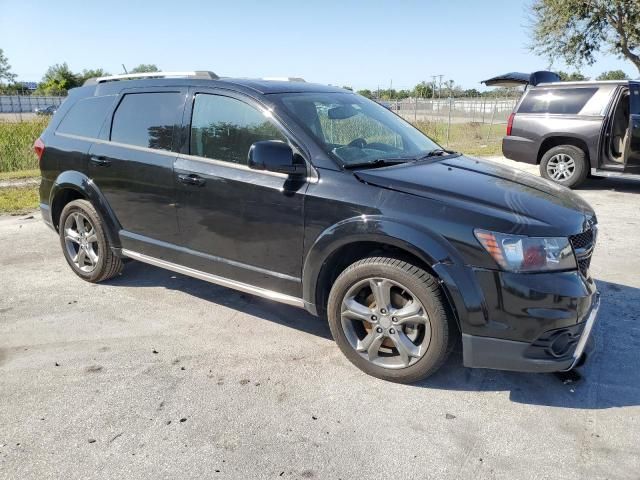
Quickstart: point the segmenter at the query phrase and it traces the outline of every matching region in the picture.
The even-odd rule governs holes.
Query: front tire
[[[576,188],[584,182],[589,172],[585,153],[581,148],[571,145],[561,145],[549,149],[543,156],[540,163],[540,173],[542,177],[569,188]]]
[[[398,259],[381,257],[362,259],[348,267],[336,280],[331,290],[328,301],[328,320],[333,337],[341,350],[352,363],[366,373],[382,379],[400,383],[412,383],[431,375],[441,367],[449,352],[454,322],[447,315],[440,288],[435,278],[422,269]]]
[[[59,225],[59,236],[65,259],[74,272],[81,278],[89,282],[96,283],[109,279],[119,274],[122,269],[122,261],[112,250],[100,218],[92,204],[86,200],[74,200],[66,205],[61,213]]]

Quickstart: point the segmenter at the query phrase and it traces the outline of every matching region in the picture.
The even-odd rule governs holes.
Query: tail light
[[[41,138],[38,138],[35,142],[33,146],[34,152],[37,154],[39,165],[41,161],[41,159],[45,149],[45,145]]]
[[[512,134],[512,130],[514,118],[515,116],[515,112],[512,112],[509,117],[508,120],[507,124],[506,135],[509,136]]]

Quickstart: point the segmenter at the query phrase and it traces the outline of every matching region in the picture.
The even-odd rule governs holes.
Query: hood
[[[389,167],[356,171],[355,175],[362,181],[369,184],[442,202],[454,207],[462,208],[503,220],[510,225],[509,232],[514,233],[527,225],[534,230],[519,233],[531,235],[568,235],[583,231],[588,222],[595,217],[593,210],[583,199],[568,189],[530,174],[492,162],[459,155],[454,157],[446,157],[425,162],[409,163]],[[489,227],[479,223],[478,227]]]

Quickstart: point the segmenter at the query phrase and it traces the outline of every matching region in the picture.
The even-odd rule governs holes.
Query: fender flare
[[[545,152],[542,152],[542,147],[545,141],[563,138],[567,138],[578,142],[582,142],[586,148],[586,153],[588,156],[590,167],[594,166],[594,159],[596,159],[595,167],[597,164],[598,153],[600,146],[600,140],[597,141],[594,147],[590,138],[573,132],[550,132],[539,139],[537,146],[537,159],[541,160]]]
[[[60,194],[66,190],[73,190],[77,192],[90,202],[96,210],[102,221],[105,232],[111,245],[115,248],[121,248],[120,239],[118,233],[121,228],[119,223],[106,199],[100,190],[90,178],[82,172],[70,170],[62,173],[57,177],[52,186],[49,198],[49,203],[51,210],[52,220],[55,230],[59,229],[57,223],[54,219],[54,213],[57,207],[55,202],[60,201]]]
[[[322,270],[329,258],[340,248],[346,245],[359,242],[375,242],[396,247],[411,253],[429,266],[438,277],[462,330],[467,323],[478,325],[486,323],[486,309],[483,295],[470,269],[464,265],[463,260],[444,238],[424,226],[404,223],[378,216],[362,215],[346,219],[324,230],[316,239],[306,255],[303,268],[303,299],[308,310],[315,314],[318,310],[317,300],[318,283]]]

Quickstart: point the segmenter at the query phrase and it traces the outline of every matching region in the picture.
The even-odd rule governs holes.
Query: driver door
[[[640,171],[640,82],[636,81],[629,81],[630,95],[630,119],[629,123],[630,133],[630,137],[625,164],[625,172],[638,174]]]
[[[308,180],[294,180],[283,174],[249,169],[246,163],[251,143],[264,140],[290,141],[285,133],[262,108],[249,98],[226,91],[192,89],[183,121],[188,127],[188,141],[174,164],[179,223],[184,249],[183,265],[232,280],[297,297],[301,297],[301,280],[304,228],[303,201]]]

